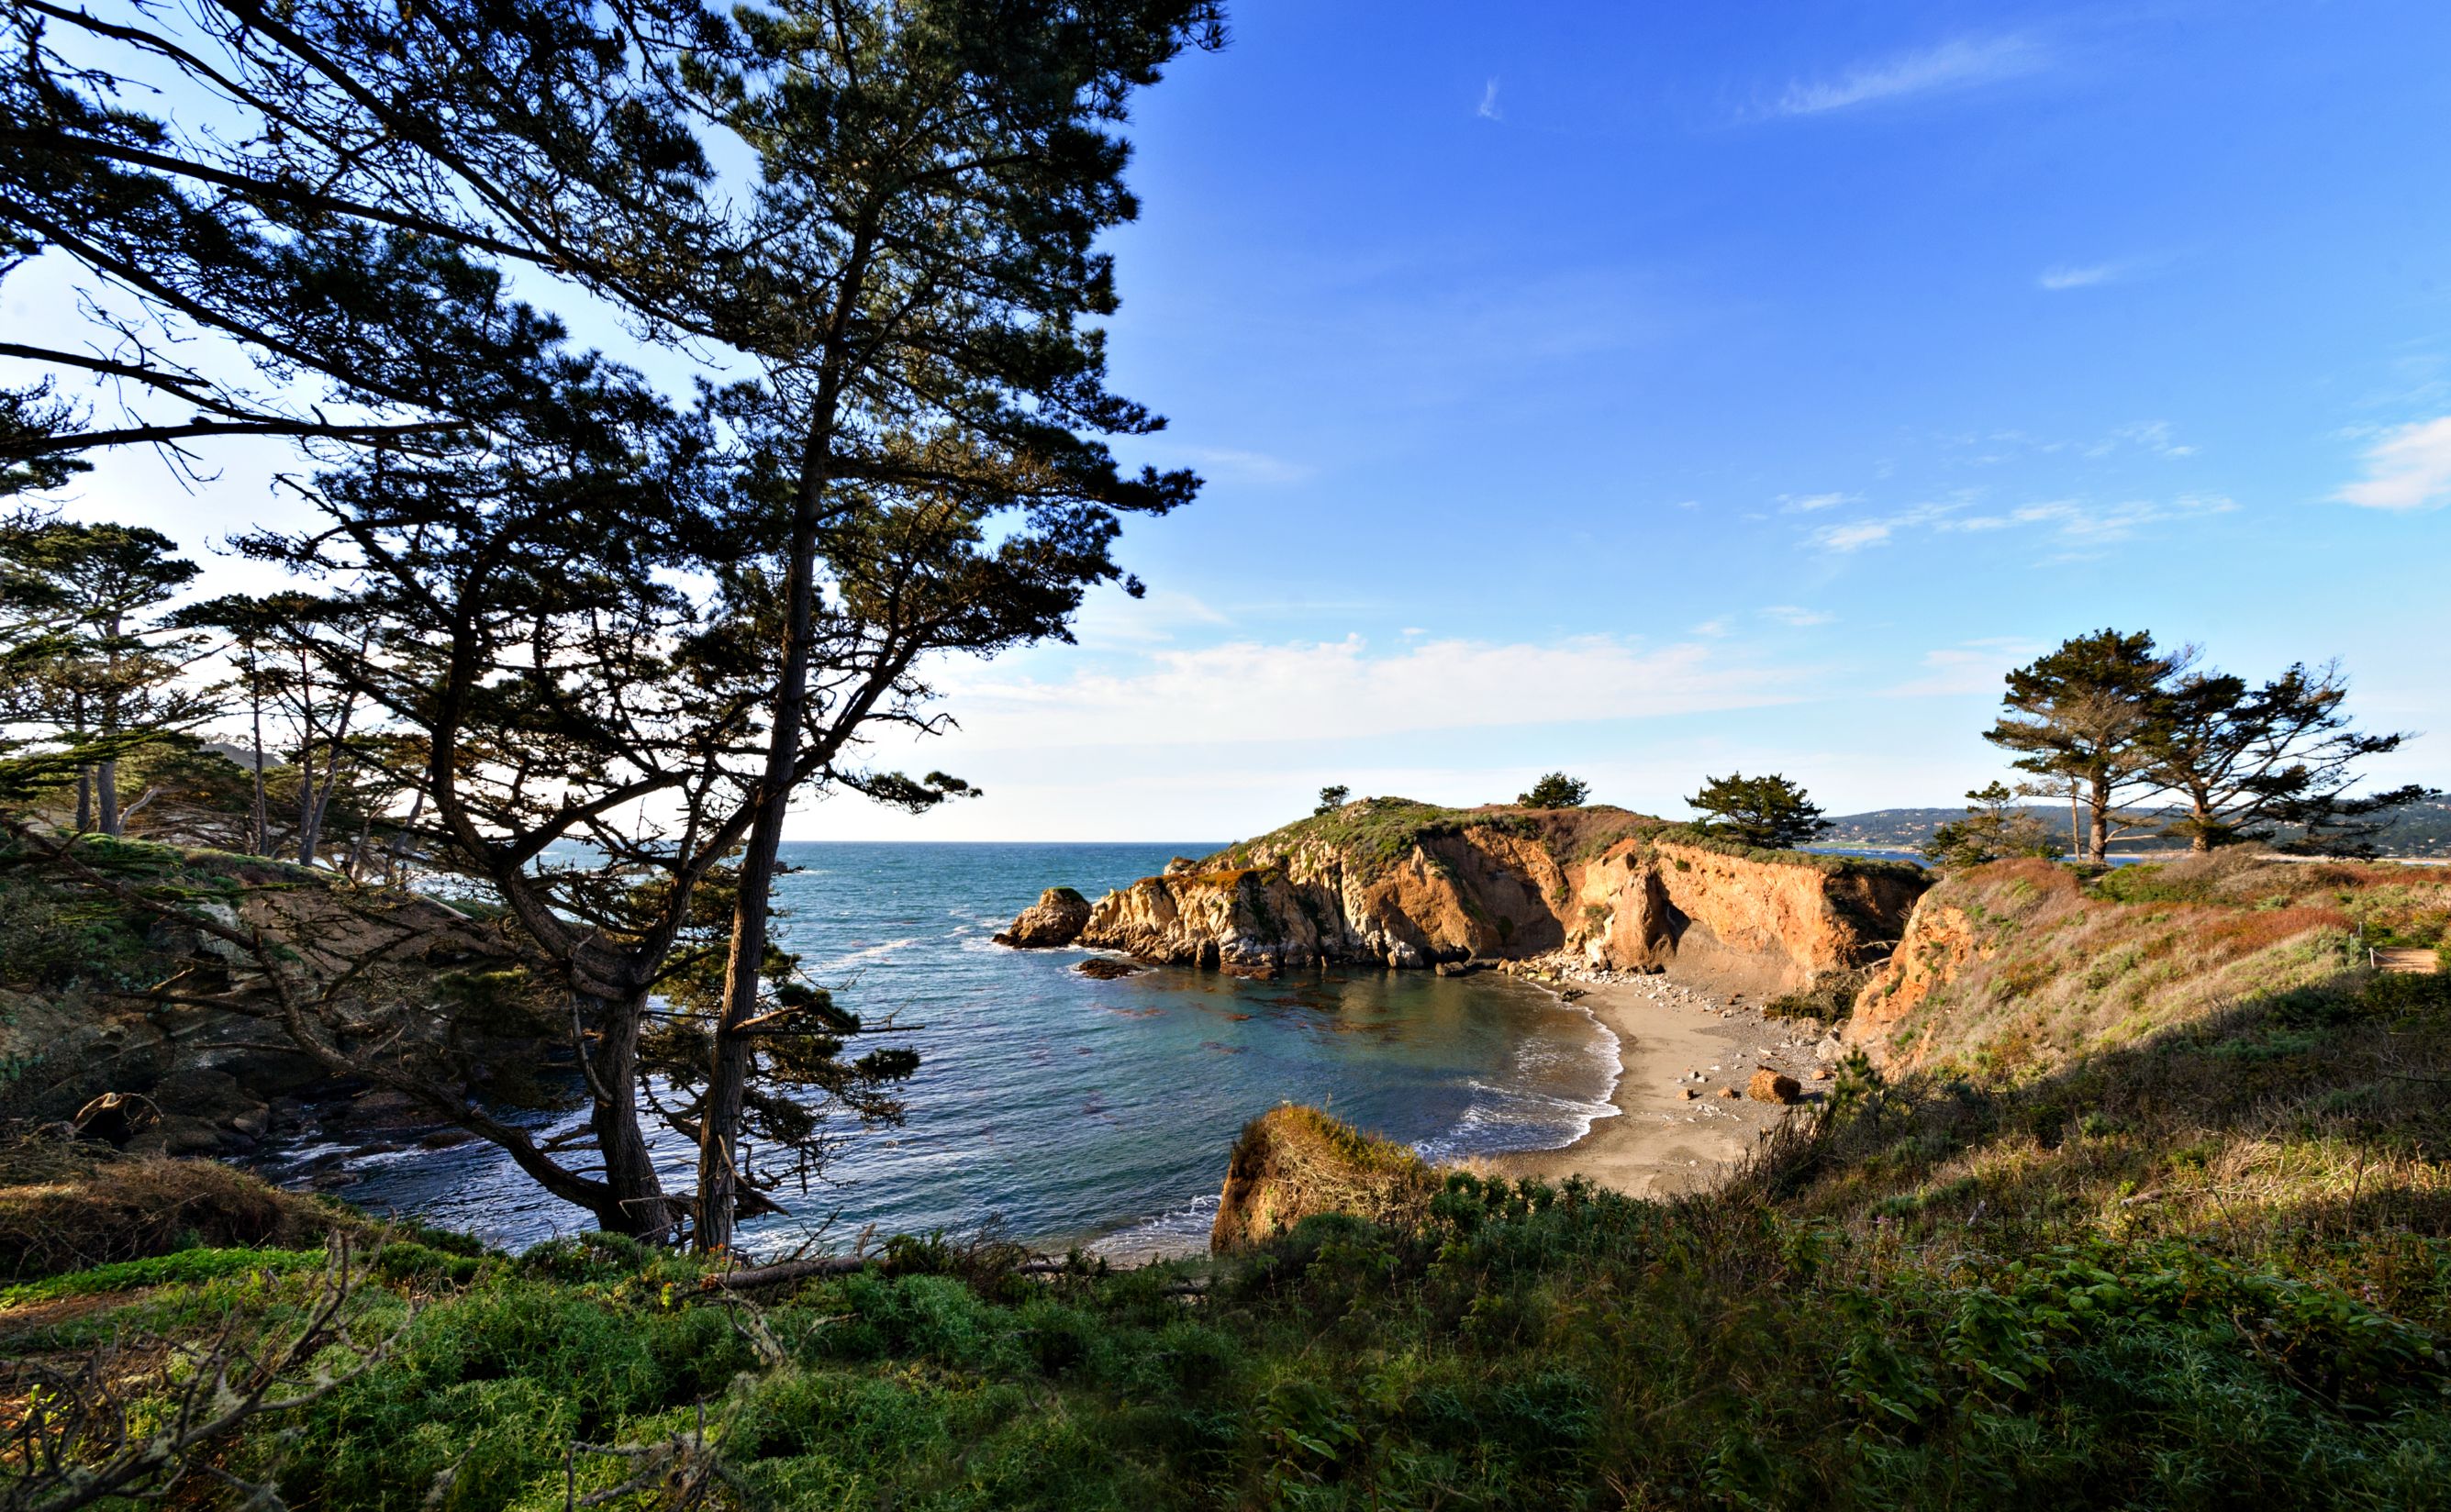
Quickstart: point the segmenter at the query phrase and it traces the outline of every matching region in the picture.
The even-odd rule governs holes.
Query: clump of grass
[[[1312,1108],[1286,1104],[1246,1124],[1229,1157],[1220,1211],[1215,1224],[1216,1245],[1224,1249],[1244,1250],[1319,1213],[1344,1213],[1377,1223],[1405,1224],[1417,1220],[1439,1185],[1439,1174],[1407,1147],[1366,1134]]]
[[[251,1175],[209,1161],[187,1161],[156,1156],[21,1168],[0,1191],[0,1276],[29,1279],[197,1248],[304,1248],[337,1231],[364,1227],[364,1220],[336,1204],[278,1189]]]

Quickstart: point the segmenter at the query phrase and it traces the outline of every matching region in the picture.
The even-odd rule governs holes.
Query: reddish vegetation
[[[1996,1070],[2056,1064],[2086,1048],[2119,1044],[2168,1024],[2194,1021],[2248,997],[2310,985],[2365,964],[2353,939],[2362,919],[2371,938],[2390,927],[2438,932],[2451,913],[2451,883],[2398,867],[2289,864],[2238,852],[2213,855],[2117,873],[2088,883],[2064,867],[2034,859],[1995,863],[1948,877],[1917,905],[1897,952],[1858,996],[1845,1037],[1891,1066],[1980,1062]]]

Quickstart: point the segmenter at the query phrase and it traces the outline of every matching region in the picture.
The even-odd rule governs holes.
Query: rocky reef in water
[[[1563,956],[1614,972],[1679,968],[1735,972],[1769,990],[1787,990],[1881,956],[1901,936],[1909,912],[1929,880],[1912,865],[1736,847],[1695,830],[1613,808],[1538,810],[1502,805],[1458,811],[1389,797],[1353,802],[1106,894],[1069,940],[1035,938],[1121,952],[1144,960],[1261,974],[1313,963],[1346,962],[1410,968]]]

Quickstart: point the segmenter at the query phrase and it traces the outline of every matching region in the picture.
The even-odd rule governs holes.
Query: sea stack
[[[1082,893],[1069,887],[1053,887],[1043,892],[1037,903],[1022,912],[1006,932],[991,936],[995,943],[1016,948],[1051,948],[1071,945],[1090,918],[1091,907]]]

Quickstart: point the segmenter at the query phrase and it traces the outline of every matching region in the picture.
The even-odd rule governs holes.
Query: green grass
[[[197,1283],[254,1272],[280,1274],[324,1267],[327,1257],[322,1249],[196,1248],[112,1264],[0,1287],[0,1308],[72,1296],[116,1292],[181,1283]]]

